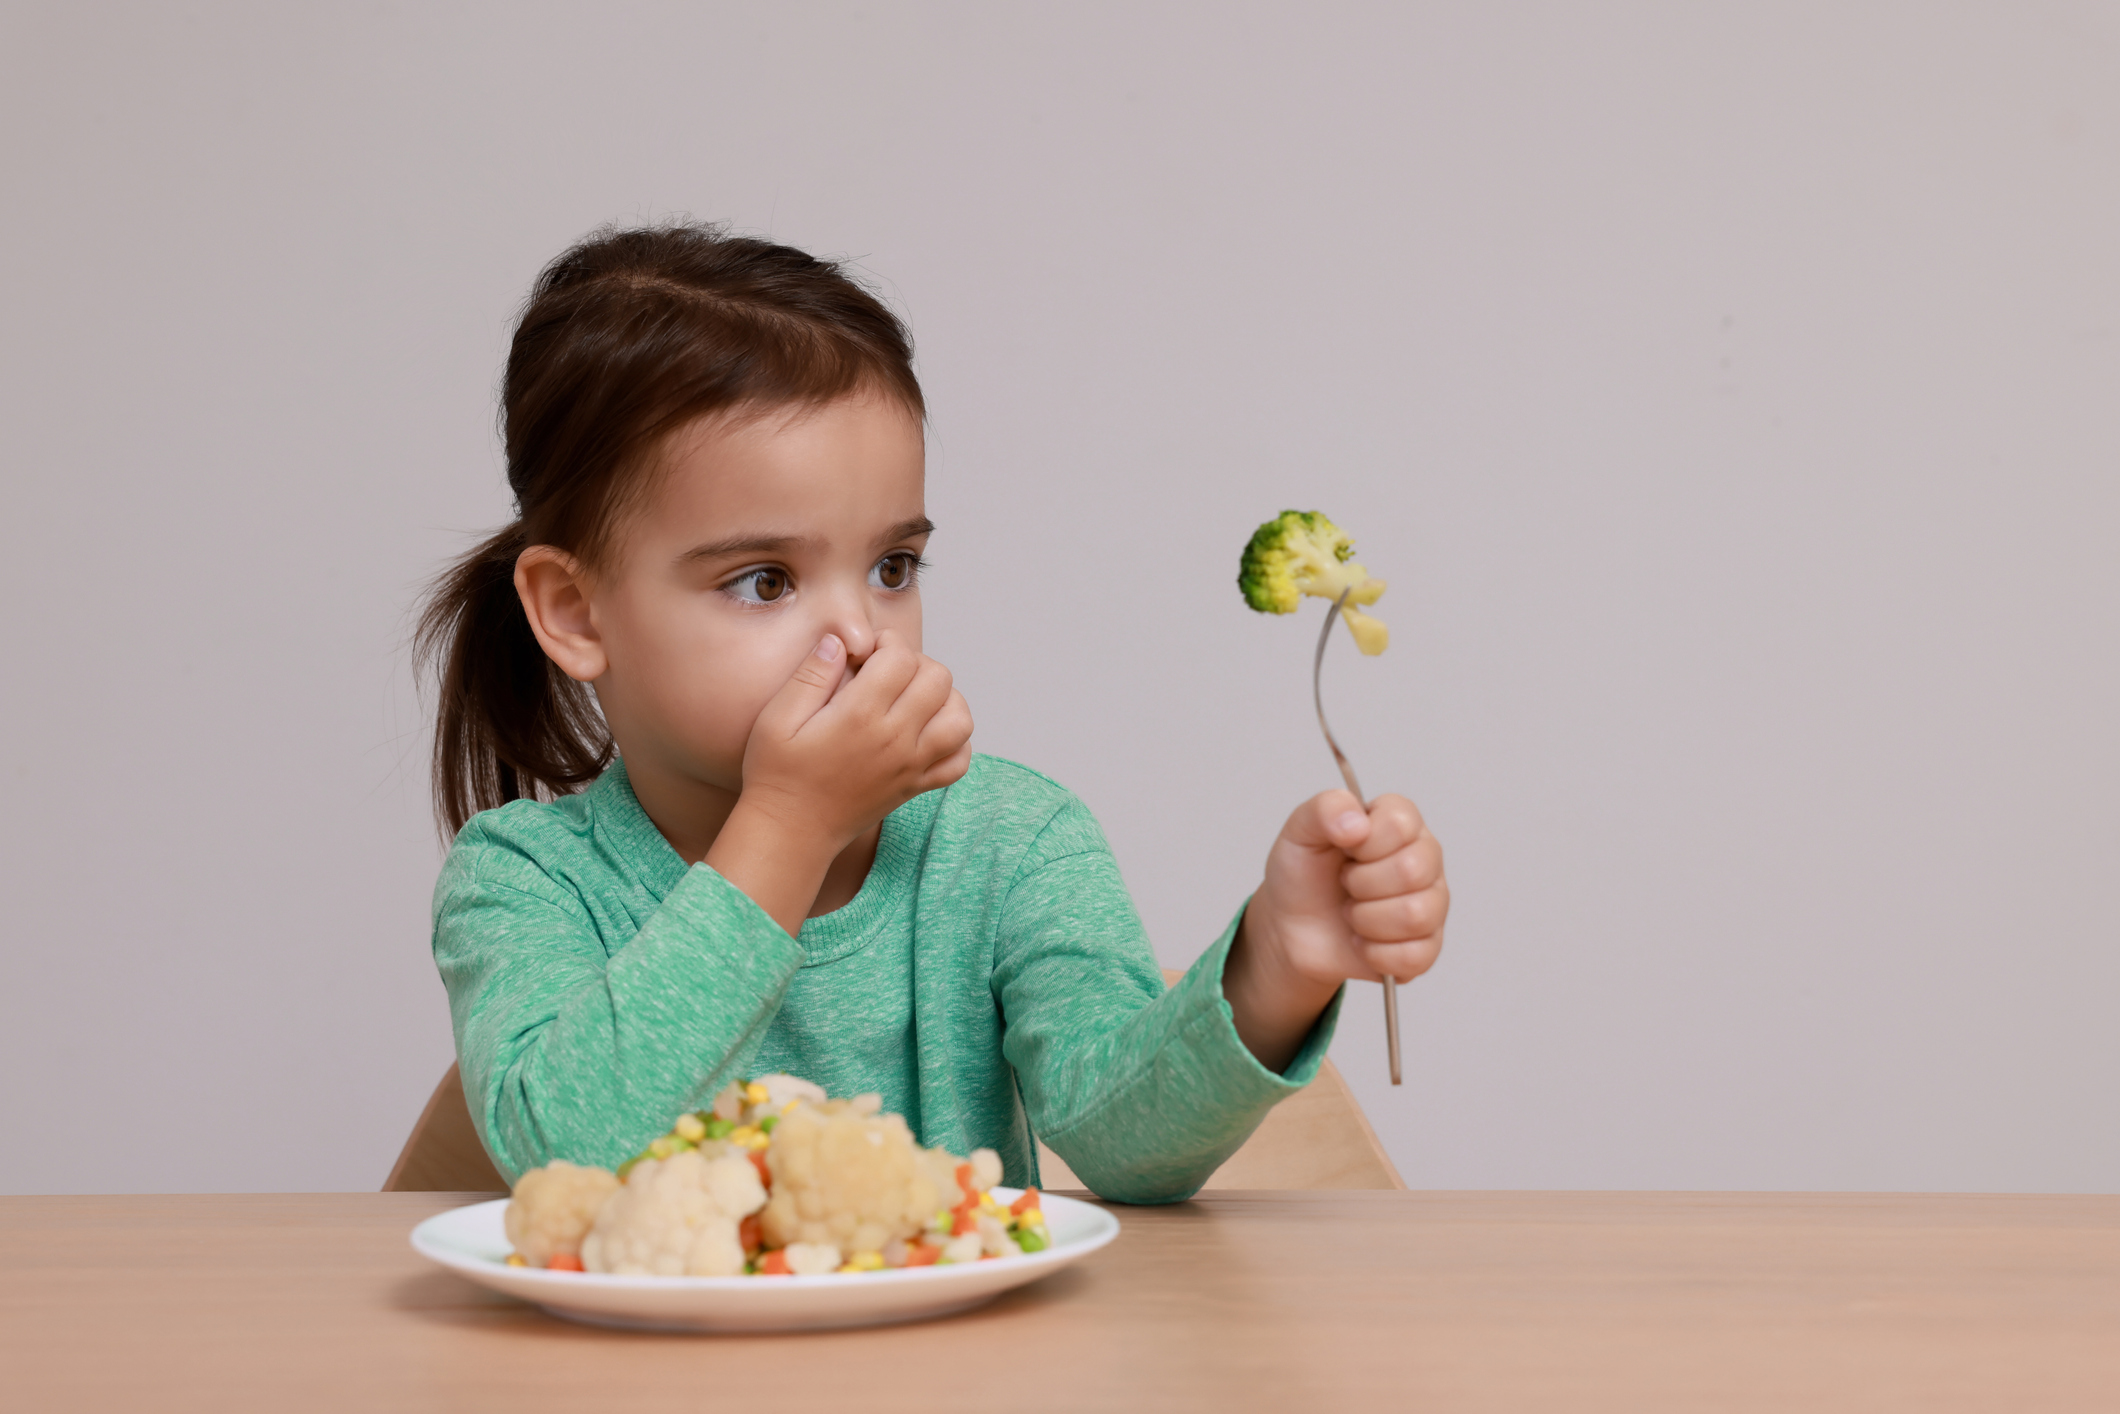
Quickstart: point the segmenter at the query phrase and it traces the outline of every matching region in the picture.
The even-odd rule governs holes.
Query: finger
[[[955,752],[926,770],[921,777],[921,787],[923,791],[943,788],[962,778],[968,770],[973,755],[970,743],[967,739]]]
[[[920,655],[913,651],[899,632],[887,629],[879,632],[875,646],[856,674],[848,698],[850,705],[861,711],[878,714],[887,712],[916,673],[922,660]]]
[[[1402,982],[1410,981],[1432,968],[1438,959],[1443,940],[1439,934],[1419,941],[1393,944],[1370,944],[1361,949],[1361,958],[1372,974],[1367,980],[1379,980],[1387,974]]]
[[[1394,943],[1427,938],[1441,931],[1447,918],[1449,903],[1448,885],[1440,883],[1433,887],[1414,893],[1351,903],[1346,906],[1347,923],[1359,937],[1371,942]]]
[[[938,662],[923,657],[919,659],[916,671],[889,710],[888,718],[895,727],[918,733],[948,700],[953,688],[953,679],[948,669]]]
[[[974,723],[967,703],[960,692],[952,689],[947,700],[928,720],[922,728],[916,751],[917,760],[935,762],[969,751],[968,744],[974,729]]]
[[[1424,833],[1410,844],[1381,859],[1365,863],[1349,863],[1341,872],[1342,888],[1355,900],[1379,899],[1422,890],[1434,885],[1443,875],[1442,847],[1432,834]]]
[[[761,717],[771,717],[789,733],[797,731],[830,700],[839,684],[846,658],[845,645],[836,635],[827,633],[801,662],[769,703]]]
[[[1386,794],[1376,798],[1368,807],[1369,832],[1364,837],[1346,850],[1359,863],[1382,859],[1418,838],[1425,828],[1421,815],[1410,800],[1401,795]]]
[[[1323,792],[1298,806],[1283,827],[1282,838],[1302,848],[1318,851],[1350,851],[1367,838],[1371,830],[1370,818],[1352,793],[1343,789]]]

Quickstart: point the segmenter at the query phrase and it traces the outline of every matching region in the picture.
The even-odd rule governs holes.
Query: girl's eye
[[[757,603],[771,603],[782,599],[789,590],[789,578],[785,571],[777,568],[765,567],[746,572],[724,586],[724,590],[740,600]]]
[[[916,582],[921,563],[917,555],[907,552],[896,552],[881,559],[871,572],[870,581],[873,586],[894,591],[907,589]]]

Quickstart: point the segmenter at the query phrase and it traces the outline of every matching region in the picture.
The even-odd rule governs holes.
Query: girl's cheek
[[[916,652],[923,652],[921,602],[917,593],[893,601],[877,616],[879,625],[888,627],[909,639],[909,646]]]

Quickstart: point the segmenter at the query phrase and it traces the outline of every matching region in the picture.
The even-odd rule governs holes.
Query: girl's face
[[[761,709],[828,632],[845,642],[849,674],[867,658],[881,629],[894,629],[918,651],[922,632],[917,568],[932,527],[924,515],[924,439],[916,419],[893,399],[866,395],[738,420],[706,418],[673,437],[663,478],[621,527],[607,569],[582,578],[580,610],[595,648],[562,669],[593,682],[608,724],[628,763],[733,793],[741,790],[745,742]]]

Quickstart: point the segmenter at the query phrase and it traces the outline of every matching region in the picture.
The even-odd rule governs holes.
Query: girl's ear
[[[608,667],[608,655],[591,616],[586,571],[579,561],[562,550],[548,545],[533,545],[519,554],[514,571],[514,584],[532,631],[546,655],[566,674],[577,681],[592,682],[601,677]]]

